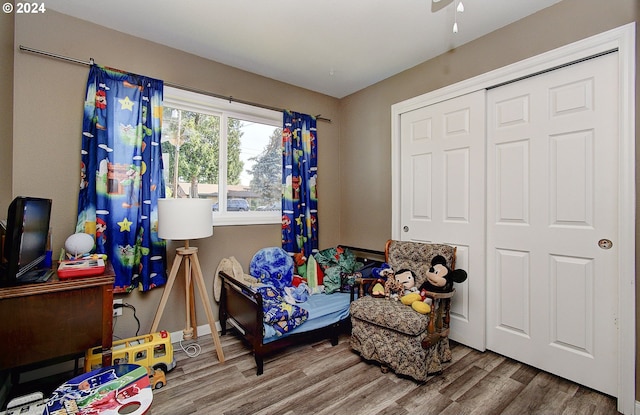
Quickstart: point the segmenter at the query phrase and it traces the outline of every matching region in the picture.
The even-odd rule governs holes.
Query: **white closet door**
[[[480,350],[485,350],[485,246],[484,241],[485,219],[485,165],[484,160],[485,138],[485,91],[473,93],[401,114],[401,207],[402,240],[406,240],[449,244],[457,247],[456,267],[468,271],[468,281],[462,284],[457,284],[451,310],[452,321],[450,338]]]
[[[614,396],[618,393],[618,338],[617,327],[618,259],[617,244],[618,206],[618,56],[613,53],[488,91],[487,99],[487,172],[487,253],[488,312],[487,348]]]

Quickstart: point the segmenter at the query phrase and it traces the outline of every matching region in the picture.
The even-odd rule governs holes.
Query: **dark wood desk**
[[[111,365],[113,288],[114,281],[112,268],[109,263],[106,273],[102,276],[60,280],[55,275],[49,282],[0,288],[0,370],[9,369],[36,364],[50,360],[77,356],[93,346],[102,345],[103,351],[103,366]]]

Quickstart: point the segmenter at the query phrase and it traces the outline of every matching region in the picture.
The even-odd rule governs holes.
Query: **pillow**
[[[341,279],[341,269],[337,266],[333,266],[328,268],[324,271],[325,275],[323,279],[325,289],[325,293],[328,294],[339,292],[341,289],[342,280]]]
[[[324,275],[320,266],[312,254],[307,261],[307,284],[310,289],[312,294],[315,294],[323,292],[323,279]]]
[[[356,277],[354,273],[362,267],[362,264],[356,261],[356,257],[350,249],[340,247],[330,248],[320,251],[314,255],[317,262],[322,268],[324,275],[323,279],[324,293],[329,294],[343,290],[350,289],[348,286],[352,285]],[[343,282],[343,275],[347,276]]]

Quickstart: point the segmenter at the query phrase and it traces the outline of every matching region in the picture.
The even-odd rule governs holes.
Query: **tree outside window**
[[[220,216],[216,222],[223,223],[225,217],[233,217],[248,212],[245,216],[252,223],[273,223],[280,218],[282,182],[281,114],[273,111],[267,114],[261,109],[248,108],[249,112],[239,114],[228,110],[223,102],[218,102],[222,107],[216,107],[216,99],[199,94],[195,97],[203,100],[194,105],[194,93],[166,87],[162,131],[162,148],[167,197],[195,197],[212,199],[214,214]],[[266,215],[274,217],[263,221],[255,218]],[[242,104],[234,104],[248,110]],[[250,113],[255,110],[259,115]],[[241,223],[234,219],[232,223]]]

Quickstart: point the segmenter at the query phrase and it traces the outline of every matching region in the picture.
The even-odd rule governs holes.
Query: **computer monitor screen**
[[[45,257],[49,232],[52,200],[48,199],[21,196],[15,198],[10,205],[8,210],[4,248],[4,254],[6,262],[4,265],[6,278],[13,279],[18,279],[28,271],[38,267]]]

